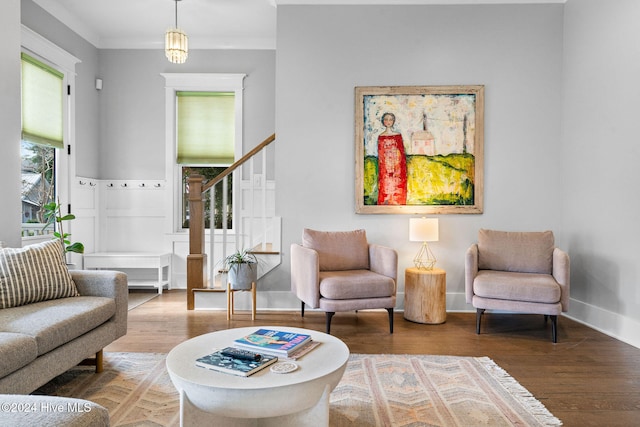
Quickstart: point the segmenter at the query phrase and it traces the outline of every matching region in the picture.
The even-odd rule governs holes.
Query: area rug
[[[330,422],[331,427],[400,426],[555,426],[563,424],[523,387],[489,358],[413,355],[368,355],[352,354],[343,378],[331,395]],[[179,397],[166,372],[164,354],[144,353],[111,353],[104,354],[104,372],[96,375],[90,367],[77,367],[58,377],[41,388],[35,393],[83,398],[99,403],[109,410],[112,426],[179,426]]]

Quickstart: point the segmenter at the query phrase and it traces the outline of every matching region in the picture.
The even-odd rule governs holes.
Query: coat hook
[[[89,182],[89,185],[92,187],[97,185],[93,182]]]
[[[124,183],[120,185],[123,187],[127,187],[127,183]]]
[[[108,187],[112,187],[115,185],[112,183],[110,183],[106,186]]]
[[[140,183],[139,186],[141,187],[145,187],[145,183]]]
[[[86,185],[86,182],[85,182],[81,180],[79,180],[79,184],[82,185]]]
[[[154,186],[157,188],[160,188],[161,186],[161,184],[160,183],[156,183]]]

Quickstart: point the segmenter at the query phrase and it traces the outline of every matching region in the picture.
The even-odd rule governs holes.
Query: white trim
[[[22,47],[38,55],[43,57],[50,62],[56,65],[63,72],[75,75],[75,68],[76,64],[82,61],[58,46],[24,25],[22,25],[21,34],[21,43]]]
[[[568,312],[563,315],[607,335],[629,344],[640,349],[640,322],[627,316],[622,315],[575,299],[571,299]]]

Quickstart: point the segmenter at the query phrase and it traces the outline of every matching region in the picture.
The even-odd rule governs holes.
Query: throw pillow
[[[0,308],[8,308],[48,300],[68,297],[79,296],[78,292],[66,265],[62,243],[57,239],[32,245],[21,248],[8,248],[0,249]]]

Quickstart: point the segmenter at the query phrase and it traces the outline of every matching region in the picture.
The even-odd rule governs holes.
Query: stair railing
[[[255,218],[254,201],[255,184],[254,179],[254,160],[258,153],[262,153],[262,179],[261,183],[262,199],[262,206],[259,211],[261,219],[263,236],[261,238],[262,245],[266,245],[267,239],[267,199],[266,182],[267,172],[266,149],[268,145],[275,141],[275,133],[259,144],[213,179],[204,184],[204,177],[200,175],[190,175],[188,179],[189,225],[189,253],[187,257],[187,310],[194,310],[194,290],[209,287],[216,278],[214,253],[215,229],[215,185],[221,182],[223,187],[222,218],[222,259],[226,258],[226,251],[228,239],[228,229],[227,225],[228,211],[227,195],[229,176],[233,175],[233,188],[234,200],[232,216],[234,223],[234,228],[236,249],[245,244],[245,237],[252,246],[255,241],[253,230],[253,226]],[[242,194],[241,183],[242,179],[240,167],[249,161],[250,188],[248,226],[245,236],[242,223]],[[205,249],[205,217],[204,213],[205,197],[210,197],[210,244],[209,251],[211,262],[207,263],[207,255]]]

